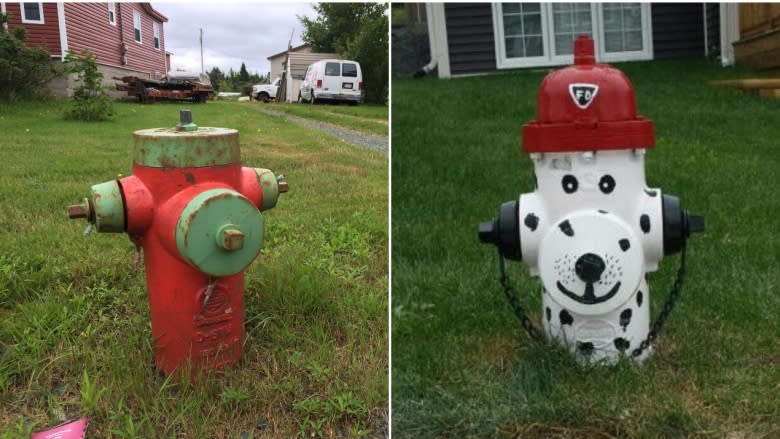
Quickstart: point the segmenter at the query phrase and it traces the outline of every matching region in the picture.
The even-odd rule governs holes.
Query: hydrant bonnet
[[[618,149],[649,148],[654,145],[653,122],[636,114],[634,91],[630,81],[622,72],[608,65],[594,64],[593,40],[586,36],[579,36],[574,44],[575,64],[553,72],[545,77],[538,94],[537,118],[523,126],[523,150],[528,153],[611,150]]]

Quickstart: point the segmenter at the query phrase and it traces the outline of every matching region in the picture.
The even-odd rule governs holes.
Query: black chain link
[[[544,342],[543,332],[533,324],[520,300],[519,296],[513,287],[511,286],[505,270],[505,262],[500,250],[499,248],[499,263],[500,275],[499,280],[504,289],[504,292],[509,302],[521,324],[531,338],[538,342]]]
[[[682,244],[680,258],[680,266],[678,270],[677,275],[666,301],[658,315],[654,321],[646,339],[641,342],[639,347],[635,349],[631,352],[632,357],[638,357],[654,342],[661,330],[665,322],[674,308],[681,292],[686,273],[686,248],[685,243]]]
[[[654,342],[675,306],[682,290],[683,283],[686,275],[686,245],[681,246],[680,265],[676,278],[668,297],[661,310],[652,325],[652,327],[646,339],[641,342],[639,347],[630,352],[632,357],[638,357]],[[534,325],[523,305],[516,290],[511,286],[505,270],[505,261],[499,249],[499,267],[500,275],[499,280],[504,290],[504,292],[516,316],[525,330],[531,338],[538,342],[544,342],[543,331]]]

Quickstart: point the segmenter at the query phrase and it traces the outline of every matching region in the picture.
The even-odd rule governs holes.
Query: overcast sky
[[[267,57],[286,50],[290,35],[294,31],[292,42],[293,47],[301,44],[302,26],[296,15],[316,18],[312,3],[255,3],[189,2],[185,3],[151,2],[152,6],[170,20],[164,26],[165,50],[172,53],[171,62],[173,70],[180,69],[199,73],[201,66],[199,28],[204,30],[204,67],[207,72],[216,66],[226,73],[231,67],[238,72],[243,61],[250,73],[266,74],[271,70]]]

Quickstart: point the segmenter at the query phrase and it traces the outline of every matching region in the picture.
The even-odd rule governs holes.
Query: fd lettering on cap
[[[574,83],[569,85],[569,92],[575,104],[581,109],[585,109],[592,103],[596,96],[599,88],[598,85],[585,83]]]

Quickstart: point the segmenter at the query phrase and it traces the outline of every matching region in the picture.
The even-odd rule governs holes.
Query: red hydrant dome
[[[608,65],[595,63],[593,39],[583,34],[577,38],[574,44],[574,65],[552,72],[545,77],[538,93],[537,118],[523,126],[523,150],[530,153],[627,149],[652,147],[654,143],[653,122],[637,115],[633,86],[627,77],[620,71]]]

